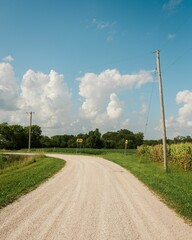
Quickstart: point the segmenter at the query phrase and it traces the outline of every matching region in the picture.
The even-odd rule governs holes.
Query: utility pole
[[[30,152],[31,140],[31,133],[32,119],[32,114],[35,112],[27,112],[25,113],[30,114],[29,127],[29,133],[28,146],[28,152]]]
[[[164,168],[165,172],[168,172],[168,168],[167,155],[166,136],[166,133],[165,118],[164,104],[163,97],[162,80],[161,77],[160,60],[160,51],[158,50],[156,50],[157,69],[158,77],[159,87],[160,103],[161,108],[162,124],[162,133],[163,147],[164,163]]]

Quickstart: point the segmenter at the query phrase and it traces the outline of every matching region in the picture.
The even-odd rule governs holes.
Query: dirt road
[[[0,239],[15,240],[13,239],[24,240],[38,240],[42,239],[51,240],[113,240],[137,240],[141,239],[146,240],[192,240],[192,228],[186,224],[170,210],[140,182],[128,172],[119,166],[110,162],[97,157],[81,156],[59,155],[53,155],[67,160],[67,164],[61,171],[48,181],[37,189],[21,198],[14,203],[8,206],[0,211]]]

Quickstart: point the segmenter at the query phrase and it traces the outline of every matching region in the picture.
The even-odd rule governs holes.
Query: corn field
[[[192,143],[178,143],[180,144],[175,144],[167,145],[167,155],[168,161],[176,164],[180,166],[187,171],[188,170],[192,170]],[[162,144],[158,144],[160,145],[151,146],[143,145],[138,147],[137,150],[137,154],[145,156],[153,160],[154,161],[159,162],[163,161],[163,148]]]

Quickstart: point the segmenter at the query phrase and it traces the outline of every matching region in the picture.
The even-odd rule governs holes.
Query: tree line
[[[49,148],[53,147],[64,148],[76,148],[78,143],[77,144],[77,139],[83,139],[83,142],[81,143],[81,147],[88,148],[96,148],[119,149],[123,149],[125,146],[125,140],[128,140],[128,145],[126,146],[130,149],[134,149],[143,144],[148,145],[154,145],[161,144],[163,140],[144,140],[144,136],[142,132],[134,133],[127,129],[122,129],[115,132],[111,131],[107,132],[102,135],[98,128],[92,130],[87,133],[81,133],[77,135],[71,135],[65,134],[61,135],[57,135],[50,137],[43,135],[41,128],[37,125],[31,125],[31,148]],[[5,122],[0,124],[0,149],[4,149],[17,150],[25,148],[28,148],[28,143],[29,127],[24,127],[20,125],[10,125]],[[189,136],[184,137],[182,136],[178,136],[173,139],[168,139],[167,143],[171,144],[175,143],[179,143],[192,142],[192,138]]]
[[[139,132],[140,133],[134,133],[127,129],[122,129],[118,131],[114,132],[107,132],[102,135],[98,128],[92,130],[87,133],[81,133],[77,135],[71,135],[65,134],[61,135],[57,135],[50,137],[43,135],[41,128],[37,125],[31,125],[31,148],[48,148],[52,147],[67,148],[73,148],[77,147],[77,139],[82,139],[81,147],[88,148],[103,148],[120,149],[125,147],[125,140],[128,140],[128,146],[126,147],[133,149],[143,144],[143,137],[144,139],[143,133]],[[5,122],[0,124],[0,149],[4,149],[17,150],[28,147],[28,139],[29,127],[24,127],[20,125],[10,125]]]
[[[176,137],[172,138],[174,139],[167,139],[167,144],[171,144],[184,143],[192,143],[192,137],[190,136],[178,136]],[[158,139],[160,140],[145,140],[144,139],[143,144],[147,145],[152,146],[160,144],[162,144],[162,139]]]

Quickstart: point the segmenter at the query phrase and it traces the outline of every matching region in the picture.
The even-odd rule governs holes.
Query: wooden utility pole
[[[160,60],[160,51],[158,50],[156,50],[157,69],[158,77],[159,87],[160,103],[161,108],[162,124],[162,133],[163,147],[164,163],[164,168],[165,172],[168,172],[168,168],[167,155],[166,136],[166,133],[165,118],[164,104],[163,97],[162,80],[161,77]]]
[[[32,119],[32,114],[35,112],[27,112],[27,114],[30,114],[29,127],[29,133],[28,146],[28,152],[30,152],[31,140],[31,133]]]

